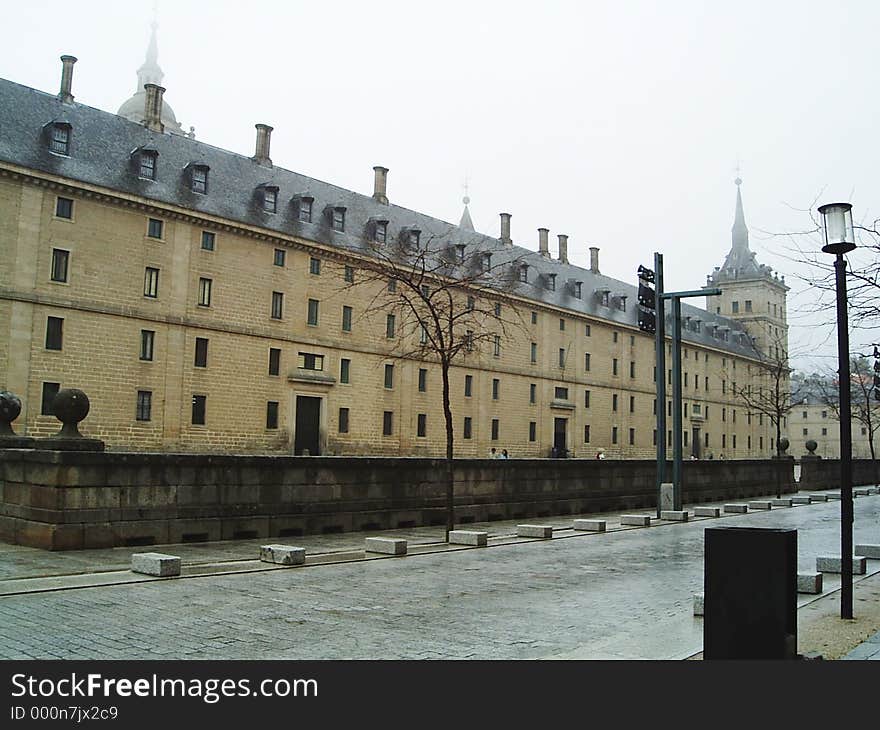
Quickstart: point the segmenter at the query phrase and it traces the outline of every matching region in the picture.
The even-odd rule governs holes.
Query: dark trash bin
[[[705,529],[704,582],[703,659],[797,659],[797,530],[738,527],[721,527]]]

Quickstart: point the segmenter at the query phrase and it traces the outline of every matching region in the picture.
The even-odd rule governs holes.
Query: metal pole
[[[656,426],[657,436],[656,503],[657,517],[660,518],[661,506],[661,486],[666,479],[666,388],[665,301],[662,297],[663,291],[663,255],[655,252],[654,257],[656,312],[655,326],[656,376]]]
[[[673,411],[673,510],[681,511],[682,507],[682,486],[681,482],[682,466],[682,431],[681,380],[681,300],[677,296],[673,301],[672,363]]]
[[[841,467],[840,485],[841,493],[841,618],[853,619],[852,559],[853,553],[853,504],[851,466],[852,451],[851,428],[851,380],[850,376],[846,281],[846,262],[841,254],[837,254],[835,262],[836,282],[839,376]]]

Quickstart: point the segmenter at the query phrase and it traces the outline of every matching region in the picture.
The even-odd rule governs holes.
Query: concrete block
[[[826,499],[826,501],[839,500],[841,499],[841,495],[838,493],[833,493],[825,495]]]
[[[704,593],[698,593],[694,594],[693,601],[693,614],[696,616],[704,616]]]
[[[720,517],[721,513],[721,508],[715,507],[695,507],[694,511],[696,517],[711,517],[715,518]]]
[[[812,497],[808,495],[796,495],[791,498],[792,504],[811,504],[812,500]]]
[[[573,523],[573,530],[605,532],[606,530],[606,520],[576,519]]]
[[[865,558],[880,560],[880,545],[876,544],[857,544],[855,547],[855,555],[867,557]]]
[[[399,539],[376,537],[365,538],[365,552],[369,552],[396,555],[404,555],[407,551],[407,540],[403,539]]]
[[[649,527],[651,524],[651,519],[650,515],[621,515],[620,520],[620,525],[628,525],[645,527]]]
[[[825,494],[813,494],[814,495],[811,495],[813,503],[814,502],[826,502],[827,498]]]
[[[749,508],[748,504],[743,504],[736,503],[732,504],[725,504],[723,509],[725,513],[747,513]]]
[[[179,557],[160,553],[137,553],[132,555],[131,571],[137,573],[160,577],[175,576],[180,575],[181,565]]]
[[[779,498],[770,500],[772,507],[792,507],[792,500],[789,498]]]
[[[838,556],[824,556],[822,557],[817,557],[816,568],[818,572],[841,573],[842,565],[842,559]],[[852,575],[864,575],[866,572],[866,565],[867,559],[863,556],[854,556],[852,559]]]
[[[660,519],[665,520],[672,521],[687,522],[689,518],[689,513],[685,510],[678,511],[676,510],[663,510],[660,515]]]
[[[517,525],[517,536],[522,537],[544,538],[544,539],[552,537],[553,527],[548,525],[522,524]]]
[[[856,496],[869,496],[869,491],[865,488],[861,488],[857,489],[853,489],[853,495]]]
[[[660,488],[660,507],[661,511],[672,510],[674,505],[674,483],[661,483]]]
[[[880,487],[875,486],[873,487],[869,487],[867,492],[871,495],[876,495],[880,494]]]
[[[487,546],[488,533],[480,531],[455,530],[449,532],[449,540],[450,544],[456,544],[483,547]]]
[[[757,500],[748,502],[748,508],[751,510],[770,510],[772,506],[771,501],[767,500]]]
[[[263,562],[285,565],[301,565],[305,563],[306,553],[305,548],[287,545],[273,544],[260,547],[260,560]]]
[[[823,575],[820,571],[815,573],[797,573],[797,592],[805,594],[821,594],[823,589]]]

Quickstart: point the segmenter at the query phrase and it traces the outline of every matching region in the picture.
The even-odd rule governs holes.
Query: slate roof
[[[637,324],[637,281],[623,282],[572,264],[565,264],[530,250],[501,243],[497,238],[463,231],[454,224],[395,205],[385,205],[370,197],[276,166],[266,167],[249,158],[184,136],[152,132],[134,121],[78,103],[64,104],[55,96],[0,78],[0,161],[187,209],[196,214],[206,214],[325,244],[331,247],[366,253],[365,235],[372,220],[387,220],[389,237],[406,228],[419,229],[423,236],[447,237],[452,242],[464,241],[477,249],[493,253],[493,264],[516,260],[529,265],[529,283],[515,282],[512,288],[517,295],[609,321],[633,326]],[[683,327],[682,339],[755,358],[751,343],[731,335],[729,341],[711,335],[715,328],[733,333],[744,331],[739,323],[683,302],[682,316],[702,323],[699,333]],[[66,122],[72,127],[69,157],[49,152],[47,128],[54,122]],[[139,179],[134,151],[146,147],[158,152],[155,181]],[[210,166],[207,195],[192,192],[187,170],[194,162]],[[306,191],[313,197],[313,223],[299,222],[293,197]],[[345,233],[332,230],[324,213],[327,206],[346,207]],[[261,186],[278,186],[278,213],[262,211]],[[571,282],[582,282],[582,300],[575,297]],[[545,286],[551,274],[557,274],[555,292]],[[601,304],[601,292],[608,291],[612,306]],[[623,297],[627,300],[625,311],[612,305]]]

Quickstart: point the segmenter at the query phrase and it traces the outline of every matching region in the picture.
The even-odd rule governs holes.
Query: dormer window
[[[191,166],[191,188],[192,192],[200,194],[207,194],[208,188],[208,178],[209,166],[199,164]]]
[[[574,294],[577,299],[582,299],[582,292],[583,282],[577,280],[574,284]]]
[[[407,239],[410,246],[414,248],[419,246],[420,240],[420,235],[421,231],[417,229],[409,229],[407,232]]]
[[[457,263],[464,263],[465,259],[465,244],[457,244],[455,247],[455,253]]]
[[[313,199],[310,197],[299,197],[298,204],[298,219],[303,222],[312,222],[312,209]]]
[[[599,296],[600,304],[607,307],[610,303],[610,290],[606,289],[602,289],[597,291]]]
[[[528,264],[524,264],[520,266],[519,273],[519,280],[524,283],[528,283]]]
[[[331,208],[331,229],[342,232],[345,230],[345,218],[346,208],[343,206],[335,206]]]
[[[549,290],[554,291],[556,290],[556,282],[557,274],[553,273],[548,275],[548,286]]]
[[[374,220],[373,239],[375,243],[386,243],[387,239],[387,229],[388,221],[384,220]]]
[[[618,309],[622,311],[626,311],[626,302],[627,298],[624,294],[618,297],[617,305]]]
[[[69,155],[70,147],[71,130],[72,128],[70,124],[65,122],[57,122],[52,124],[50,132],[49,148],[51,152],[62,155]]]
[[[139,156],[139,171],[138,176],[143,179],[152,180],[156,180],[156,168],[158,153],[154,150],[141,150]]]
[[[489,253],[484,253],[482,259],[482,270],[487,273],[491,268],[491,261],[492,255]]]
[[[273,185],[262,185],[263,203],[263,208],[264,212],[273,213],[277,213],[277,205],[278,187]]]

